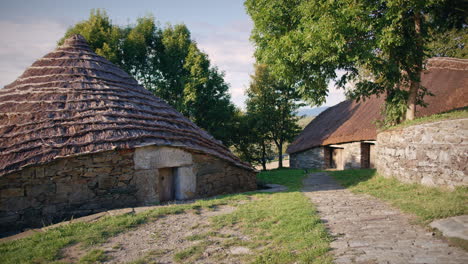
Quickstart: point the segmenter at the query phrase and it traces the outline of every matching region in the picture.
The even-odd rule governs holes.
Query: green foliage
[[[455,190],[451,191],[433,187],[428,187],[417,184],[409,184],[403,183],[395,179],[388,179],[377,175],[375,170],[346,170],[344,171],[337,171],[329,172],[340,184],[356,193],[365,193],[390,202],[393,205],[406,212],[417,215],[422,223],[428,223],[436,219],[444,218],[452,216],[468,214],[468,187],[459,187]]]
[[[412,120],[408,120],[404,122],[394,126],[383,126],[381,129],[383,130],[390,129],[407,127],[408,126],[420,124],[440,121],[444,120],[453,119],[468,118],[468,108],[466,108],[459,110],[455,110],[447,112],[419,118]]]
[[[161,28],[157,25],[153,16],[138,18],[136,24],[122,27],[113,24],[104,10],[92,10],[88,20],[80,22],[68,29],[64,37],[59,41],[60,45],[65,38],[73,34],[81,34],[87,39],[90,45],[97,53],[118,65],[130,74],[146,88],[157,96],[162,98],[201,127],[228,146],[234,144],[235,118],[235,107],[230,100],[230,96],[228,92],[229,86],[224,80],[224,74],[215,67],[211,66],[208,56],[198,49],[196,42],[191,39],[190,30],[183,24]]]
[[[300,128],[297,124],[298,118],[295,114],[296,110],[302,105],[299,102],[300,97],[293,87],[287,85],[283,82],[277,80],[270,72],[266,65],[256,65],[255,70],[255,75],[251,76],[252,80],[247,93],[248,98],[246,102],[247,108],[247,117],[251,131],[255,136],[254,141],[250,143],[257,148],[261,154],[259,158],[263,163],[269,149],[269,142],[273,142],[276,146],[280,160],[280,167],[282,166],[281,159],[284,143],[292,141],[299,132]]]
[[[437,33],[433,33],[433,40],[429,43],[428,48],[430,53],[428,54],[432,57],[452,57],[464,59],[468,59],[468,29],[453,29],[445,32]]]
[[[327,94],[329,81],[337,78],[335,70],[344,70],[345,74],[337,80],[338,86],[344,88],[346,83],[353,82],[355,87],[350,94],[354,98],[368,97],[374,94],[383,94],[389,98],[386,104],[401,103],[400,97],[404,95],[408,113],[414,113],[413,104],[422,105],[424,92],[419,92],[420,84],[420,74],[423,69],[423,62],[429,53],[428,46],[435,32],[441,33],[454,28],[466,31],[466,9],[454,10],[453,5],[460,5],[458,0],[446,1],[435,0],[427,1],[413,0],[409,1],[395,0],[388,1],[350,0],[323,1],[305,0],[246,0],[245,6],[254,23],[254,29],[251,36],[256,45],[255,55],[258,61],[269,65],[274,75],[281,80],[294,85],[302,97],[313,104],[319,105],[323,103]],[[400,106],[390,106],[388,110],[393,122],[399,119],[392,115],[400,114]],[[371,74],[372,78],[359,78],[363,71]]]

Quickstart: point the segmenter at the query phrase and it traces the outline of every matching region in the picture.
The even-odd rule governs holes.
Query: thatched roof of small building
[[[250,165],[242,162],[222,144],[162,100],[156,97],[140,85],[128,74],[102,57],[94,53],[81,35],[74,35],[65,41],[63,45],[32,64],[17,80],[0,90],[0,176],[20,169],[26,166],[46,163],[58,158],[107,151],[115,149],[129,149],[141,146],[151,145],[179,147],[192,151],[209,154],[230,162],[234,165],[252,170]]]
[[[302,132],[288,147],[287,152],[290,154],[307,150],[314,147],[326,145],[368,140],[376,140],[377,132],[376,121],[382,119],[382,110],[385,102],[383,96],[378,97],[373,96],[366,100],[358,102],[350,100],[345,101],[324,111],[309,123]],[[446,58],[432,58],[427,61],[427,70],[423,72],[421,77],[422,85],[428,89],[435,96],[427,96],[423,99],[428,105],[426,108],[422,107],[418,107],[416,113],[416,117],[421,117],[444,112],[468,106],[468,60],[464,59]]]

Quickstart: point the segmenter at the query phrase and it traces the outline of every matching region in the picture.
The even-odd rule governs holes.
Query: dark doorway
[[[361,168],[374,168],[375,154],[375,144],[371,143],[361,143]]]
[[[176,199],[175,198],[175,184],[174,169],[172,168],[161,168],[160,170],[159,168],[158,184],[158,188],[159,198],[160,202],[168,201]]]

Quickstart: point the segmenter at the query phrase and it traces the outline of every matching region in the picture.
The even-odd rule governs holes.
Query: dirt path
[[[251,240],[237,229],[217,228],[210,227],[211,217],[231,213],[237,208],[232,206],[220,206],[212,209],[205,209],[188,212],[182,214],[166,215],[155,221],[150,222],[130,231],[118,235],[110,239],[105,243],[93,248],[105,251],[108,260],[104,263],[242,263],[245,258],[253,253],[247,247],[235,246],[249,240]],[[65,260],[69,262],[75,262],[86,253],[78,244],[64,250]]]
[[[446,264],[455,263],[468,263],[468,253],[458,248],[450,246],[445,242],[435,237],[421,226],[410,224],[411,217],[402,213],[398,210],[371,196],[354,194],[340,186],[327,173],[312,173],[304,182],[303,192],[316,205],[320,215],[332,235],[335,239],[331,244],[336,263],[442,263]]]

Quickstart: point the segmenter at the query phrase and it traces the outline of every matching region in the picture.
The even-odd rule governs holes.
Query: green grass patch
[[[174,255],[174,259],[176,262],[183,263],[190,263],[200,257],[208,246],[212,244],[208,241],[203,241],[199,243],[186,249],[182,250],[178,252]]]
[[[224,205],[241,200],[247,199],[246,195],[240,194],[228,195],[210,199],[199,200],[194,203],[190,204],[163,206],[138,214],[130,214],[103,218],[96,222],[92,223],[74,223],[51,229],[45,232],[36,234],[30,237],[25,238],[0,244],[0,263],[4,264],[27,263],[48,263],[60,259],[62,249],[73,244],[80,243],[85,247],[89,247],[106,242],[109,238],[115,236],[120,233],[134,228],[149,221],[155,220],[161,216],[171,214],[183,213],[187,211],[202,208],[209,208],[215,206]]]
[[[413,120],[409,120],[405,121],[402,123],[394,126],[384,127],[381,128],[382,131],[391,129],[402,128],[414,125],[418,125],[419,124],[435,122],[445,120],[453,119],[468,118],[468,108],[462,108],[464,109],[455,110],[447,112],[419,118],[417,118]]]
[[[213,227],[222,228],[228,226],[240,226],[243,232],[253,238],[250,247],[256,247],[254,263],[331,263],[331,258],[328,253],[330,239],[314,208],[309,199],[300,192],[305,174],[304,170],[296,170],[284,169],[259,173],[258,177],[262,182],[286,185],[289,188],[287,192],[268,194],[255,194],[253,201],[238,206],[237,210],[230,214],[213,217]]]
[[[103,250],[97,249],[93,249],[95,250],[92,250],[82,257],[79,262],[81,264],[89,264],[100,263],[106,261],[108,258]]]
[[[452,191],[440,188],[423,186],[419,184],[406,184],[392,178],[387,178],[377,175],[376,171],[370,169],[362,170],[356,170],[334,171],[328,172],[343,186],[350,189],[353,193],[366,193],[386,201],[406,212],[417,216],[422,224],[426,224],[434,220],[459,215],[468,214],[468,187],[459,187]]]
[[[252,249],[252,255],[245,255],[242,259],[256,263],[331,263],[331,257],[328,252],[330,239],[313,206],[308,199],[300,192],[305,174],[304,170],[283,169],[260,173],[257,178],[264,183],[282,184],[288,187],[288,191],[279,193],[266,193],[254,192],[222,196],[210,199],[199,200],[191,204],[163,206],[137,214],[130,214],[103,218],[93,223],[73,223],[59,227],[18,240],[0,244],[0,263],[4,264],[17,263],[49,263],[60,260],[62,249],[78,243],[86,250],[91,250],[80,261],[84,263],[94,263],[102,261],[107,256],[100,250],[92,250],[112,237],[135,228],[144,223],[155,220],[164,215],[192,212],[203,209],[213,210],[222,205],[232,205],[238,208],[232,213],[214,217],[210,229],[206,233],[186,238],[192,241],[197,241],[196,245],[182,250],[174,255],[174,260],[185,263],[196,261],[212,242],[212,238],[225,238],[222,242],[225,247],[238,246],[244,246]],[[236,226],[244,234],[249,236],[253,240],[246,241],[230,235],[224,235],[219,229]],[[134,261],[134,263],[150,263],[160,255],[166,253],[156,252]],[[220,261],[226,255],[219,255]],[[238,203],[243,200],[248,202]]]

